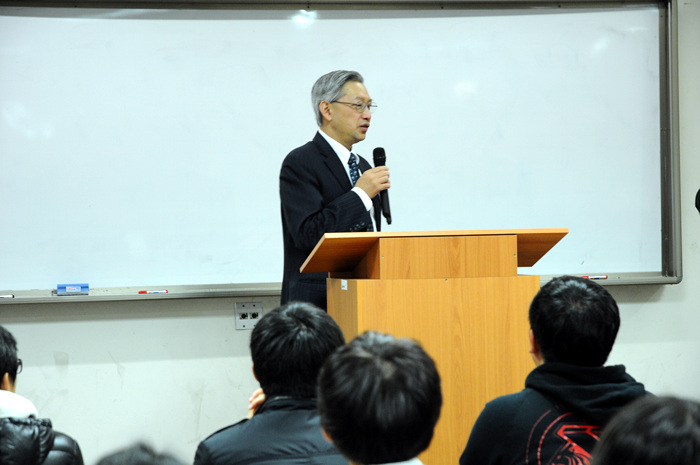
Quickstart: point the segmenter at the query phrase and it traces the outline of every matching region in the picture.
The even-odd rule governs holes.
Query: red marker
[[[608,279],[608,275],[586,275],[584,276],[581,277],[585,279],[596,280],[603,280]]]
[[[168,290],[143,290],[138,292],[140,294],[153,294],[168,293]]]

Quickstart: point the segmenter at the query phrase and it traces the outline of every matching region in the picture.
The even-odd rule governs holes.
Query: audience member
[[[143,443],[137,443],[132,446],[125,448],[105,456],[97,462],[97,465],[184,465],[183,462],[168,454],[161,454],[157,453],[150,447]]]
[[[536,365],[525,381],[525,389],[518,393],[503,396],[489,402],[477,419],[460,460],[461,465],[481,465],[514,463],[537,464],[570,463],[587,465],[602,428],[617,411],[632,401],[646,394],[645,387],[627,374],[624,366],[603,366],[613,346],[620,324],[618,306],[607,290],[591,280],[568,276],[563,276],[552,280],[541,288],[531,303],[529,312],[530,326],[530,352]]]
[[[195,456],[195,465],[278,464],[300,464],[347,465],[347,460],[323,437],[316,405],[316,390],[318,373],[327,356],[344,343],[344,337],[340,328],[328,314],[309,303],[291,302],[275,309],[263,316],[252,331],[250,345],[254,374],[264,393],[265,399],[252,417],[218,431],[200,443]]]
[[[414,464],[422,463],[415,457],[429,446],[442,404],[441,381],[434,362],[418,343],[408,339],[396,339],[389,335],[368,332],[358,337],[332,354],[323,366],[319,379],[318,396],[321,424],[327,436],[354,465],[399,463]]]
[[[2,376],[0,383],[0,464],[5,465],[83,465],[82,453],[76,441],[70,437],[53,429],[51,420],[38,418],[38,411],[31,401],[15,393],[17,378],[22,369],[22,362],[17,355],[17,342],[13,335],[0,325],[0,372]]]
[[[700,402],[672,397],[661,397],[647,396],[633,402],[618,412],[604,429],[599,442],[594,449],[592,465],[700,465]]]

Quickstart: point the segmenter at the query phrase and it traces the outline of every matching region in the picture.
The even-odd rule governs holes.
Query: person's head
[[[673,397],[660,397],[648,396],[639,399],[626,406],[615,415],[604,429],[600,439],[592,454],[592,465],[700,465],[700,403]]]
[[[21,371],[22,363],[17,354],[17,342],[13,335],[4,327],[0,326],[0,387],[5,390],[14,391],[14,387],[16,382],[16,376]]]
[[[183,465],[183,463],[169,454],[156,453],[152,448],[145,444],[141,443],[137,443],[132,446],[125,448],[105,456],[98,461],[96,465]]]
[[[572,276],[564,276],[553,279],[542,287],[531,303],[529,311],[532,351],[535,358],[545,362],[559,362],[588,367],[601,366],[605,363],[612,348],[620,325],[619,311],[616,302],[606,289],[591,280]]]
[[[364,85],[364,79],[360,73],[353,71],[338,70],[326,74],[320,77],[312,87],[311,98],[318,126],[322,128],[324,132],[350,150],[354,144],[365,139],[370,124],[371,114],[369,105],[372,101]]]
[[[326,361],[319,376],[318,403],[322,427],[339,451],[353,462],[362,464],[398,462],[413,458],[427,448],[431,441],[442,403],[440,378],[433,360],[416,341],[405,339],[396,339],[390,335],[367,332],[335,351]]]
[[[337,348],[345,343],[342,331],[334,320],[324,311],[309,303],[299,302],[290,302],[269,312],[263,316],[252,331],[250,345],[254,373],[267,398],[277,395],[284,395],[303,398],[314,398],[316,394],[317,377],[320,369],[326,358]]]

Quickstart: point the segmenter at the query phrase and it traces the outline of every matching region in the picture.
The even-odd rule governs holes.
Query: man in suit
[[[381,210],[378,193],[390,187],[388,167],[382,166],[373,168],[364,158],[352,153],[353,145],[365,139],[370,123],[372,110],[376,107],[369,95],[362,76],[358,72],[338,70],[318,78],[312,89],[312,101],[319,130],[312,141],[291,151],[284,160],[280,174],[280,190],[284,251],[284,267],[281,304],[294,300],[309,302],[326,309],[326,273],[300,274],[299,268],[325,232],[350,232],[380,230]],[[360,177],[353,183],[354,174]]]

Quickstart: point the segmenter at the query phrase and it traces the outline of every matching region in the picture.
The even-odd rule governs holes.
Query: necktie
[[[348,162],[350,175],[353,187],[355,185],[360,176],[355,154],[351,153]],[[371,221],[367,228],[367,231],[374,231]]]
[[[360,176],[359,173],[358,166],[355,157],[356,156],[352,153],[351,152],[348,162],[350,175],[353,187],[355,185]]]

